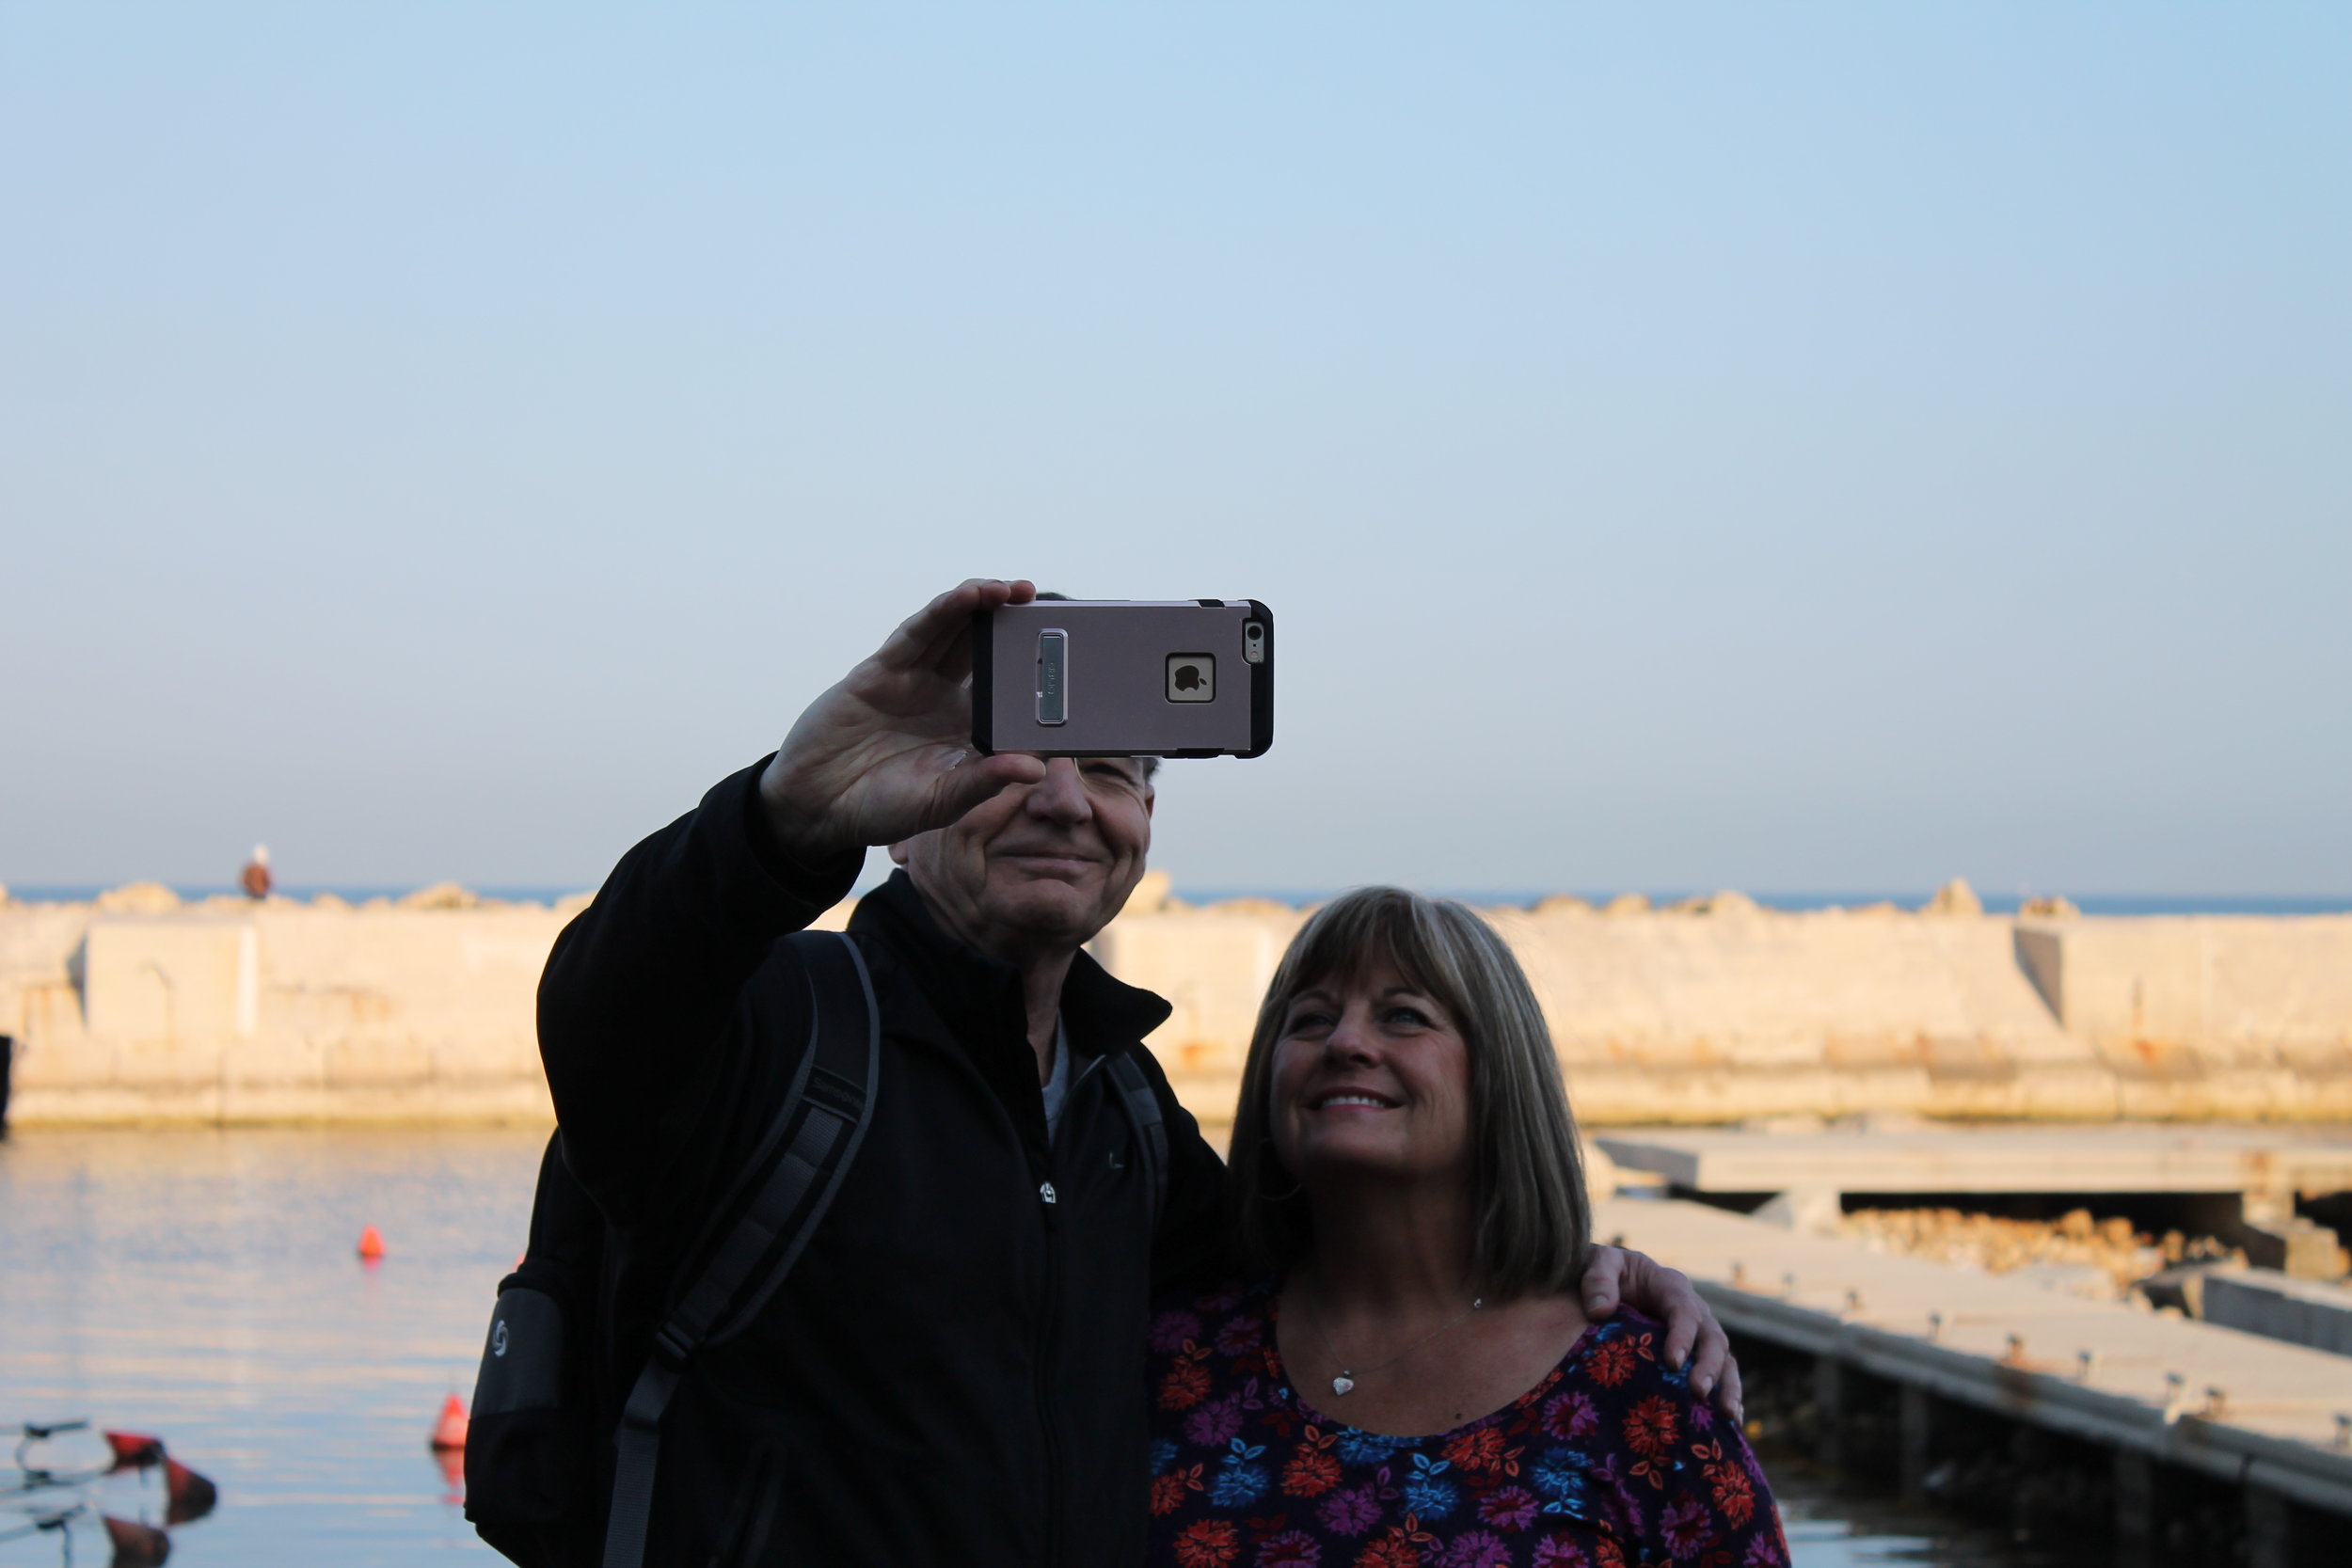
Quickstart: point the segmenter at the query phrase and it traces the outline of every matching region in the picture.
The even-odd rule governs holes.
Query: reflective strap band
[[[847,934],[802,933],[792,938],[805,964],[812,1006],[811,1045],[758,1151],[762,1161],[797,1116],[788,1145],[753,1200],[655,1336],[653,1354],[634,1384],[614,1438],[615,1465],[603,1568],[644,1568],[660,1453],[661,1421],[690,1358],[713,1337],[714,1321],[750,1284],[751,1291],[714,1338],[721,1341],[748,1323],[781,1285],[820,1223],[869,1124],[880,1059],[880,1011],[863,958]],[[752,1272],[765,1260],[768,1271],[755,1281]]]
[[[800,1129],[755,1201],[729,1235],[689,1295],[666,1323],[662,1334],[683,1343],[686,1354],[702,1341],[721,1310],[744,1284],[754,1265],[769,1251],[789,1219],[799,1212],[829,1153],[848,1128],[841,1118],[821,1107],[810,1105]]]
[[[644,1367],[634,1385],[614,1438],[616,1460],[603,1564],[605,1568],[640,1568],[644,1561],[659,1456],[660,1421],[678,1384],[679,1367],[658,1357]]]

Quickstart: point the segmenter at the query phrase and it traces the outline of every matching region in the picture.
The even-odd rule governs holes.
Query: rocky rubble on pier
[[[1861,1210],[1841,1216],[1838,1231],[1873,1250],[1912,1256],[1996,1274],[2039,1273],[2062,1289],[2120,1299],[2133,1284],[2184,1260],[2245,1261],[2245,1256],[2211,1236],[2187,1236],[2174,1229],[2158,1238],[2134,1229],[2131,1220],[2118,1215],[2096,1220],[2088,1209],[2073,1209],[2056,1220],[2023,1219],[1942,1209]]]

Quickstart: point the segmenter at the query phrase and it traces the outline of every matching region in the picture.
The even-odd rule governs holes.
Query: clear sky
[[[1959,873],[1994,891],[2344,894],[2352,883],[2352,8],[2334,4],[779,6],[9,4],[0,40],[0,882],[223,881],[262,839],[290,883],[590,885],[627,845],[774,744],[803,703],[932,592],[969,574],[1027,575],[1079,596],[1259,596],[1280,626],[1280,726],[1271,756],[1169,766],[1156,858],[1183,886],[1316,888],[1383,878],[1453,888],[1921,889]]]

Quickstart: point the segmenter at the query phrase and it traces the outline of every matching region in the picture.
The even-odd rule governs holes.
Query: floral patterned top
[[[1454,1431],[1425,1437],[1393,1437],[1355,1429],[1301,1401],[1281,1366],[1274,1330],[1278,1302],[1273,1285],[1261,1283],[1164,1303],[1152,1323],[1151,1568],[1618,1568],[1632,1564],[1783,1568],[1789,1556],[1766,1482],[1742,1437],[1658,1358],[1662,1328],[1629,1309],[1583,1332],[1560,1364],[1509,1406]]]

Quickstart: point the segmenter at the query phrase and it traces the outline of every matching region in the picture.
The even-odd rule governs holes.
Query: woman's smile
[[[1382,1112],[1398,1109],[1399,1101],[1363,1090],[1339,1090],[1310,1098],[1306,1108],[1311,1112],[1334,1112],[1347,1110]]]

